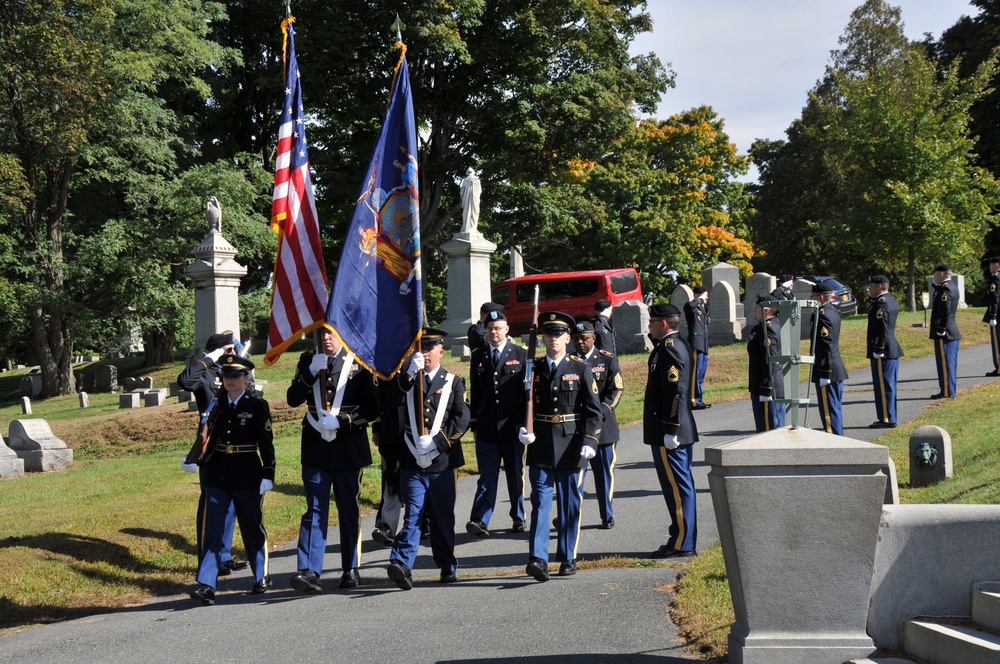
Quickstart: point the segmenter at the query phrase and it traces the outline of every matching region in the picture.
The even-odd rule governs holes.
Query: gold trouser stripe
[[[991,342],[993,353],[994,368],[996,369],[1000,366],[1000,339],[998,339],[997,328],[996,326],[990,326],[991,336]]]
[[[198,565],[200,566],[202,557],[204,556],[206,545],[207,522],[208,500],[207,495],[203,502],[201,518],[201,530],[199,540],[201,544],[201,550],[198,551]],[[202,492],[204,492],[206,488],[202,487]]]
[[[883,371],[883,358],[876,358],[877,363],[879,386],[880,384],[882,408],[881,411],[883,416],[882,421],[888,423],[889,419],[887,405],[886,384]]]
[[[827,433],[832,433],[832,426],[830,414],[830,407],[827,395],[829,386],[820,386],[820,392],[819,397],[821,400],[820,409],[824,422],[824,428]]]
[[[675,544],[675,548],[682,546],[686,536],[686,523],[684,517],[679,488],[679,486],[667,458],[667,450],[662,444],[659,448],[662,462],[672,489],[675,505],[675,519],[678,525],[678,536]]]
[[[769,413],[771,402],[766,400],[763,404],[763,408],[765,424],[765,431],[771,431],[771,422],[770,411]]]
[[[690,400],[692,407],[696,405],[696,395],[697,375],[697,371],[699,351],[694,351],[693,356],[695,362],[689,377],[690,387]]]
[[[360,514],[360,505],[361,483],[363,476],[363,469],[359,469],[358,474],[357,492],[354,498],[358,508],[359,515],[355,546],[357,565],[360,567],[362,560],[362,532]]]
[[[580,538],[580,531],[582,524],[583,498],[583,488],[585,476],[585,467],[577,471],[578,478],[575,486],[576,495],[576,499],[579,505],[576,528],[576,534],[574,542],[574,548],[572,554],[571,559],[575,560],[577,556]]]

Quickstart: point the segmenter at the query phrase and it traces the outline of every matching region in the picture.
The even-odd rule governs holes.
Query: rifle
[[[539,287],[536,283],[534,291],[532,321],[529,331],[529,336],[527,358],[525,364],[525,372],[524,385],[527,396],[527,401],[525,409],[525,423],[524,428],[527,433],[533,433],[534,408],[533,403],[533,379],[534,367],[537,351],[537,332],[539,300]]]
[[[225,388],[222,386],[216,394],[211,400],[201,417],[196,438],[186,458],[186,463],[191,463],[200,464],[208,460],[209,454],[206,456],[208,446],[215,423],[218,417],[219,411],[216,407],[219,399],[225,392]]]

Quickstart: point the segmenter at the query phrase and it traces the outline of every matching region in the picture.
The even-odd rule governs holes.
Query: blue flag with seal
[[[416,128],[404,44],[395,44],[402,51],[395,72],[385,119],[356,202],[326,312],[326,321],[357,360],[381,379],[388,379],[396,374],[420,335],[422,319],[422,302],[420,266],[419,194]]]

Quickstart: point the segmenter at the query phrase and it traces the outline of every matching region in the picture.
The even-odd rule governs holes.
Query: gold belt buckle
[[[225,453],[228,454],[232,454],[233,452],[232,447],[234,447],[230,444],[227,444],[225,449]]]

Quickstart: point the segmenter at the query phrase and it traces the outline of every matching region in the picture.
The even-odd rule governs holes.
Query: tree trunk
[[[907,304],[910,312],[917,312],[916,302],[915,249],[911,246],[908,251],[907,277],[908,281]]]
[[[148,367],[173,361],[173,348],[175,344],[175,331],[172,329],[167,331],[150,331],[143,335],[143,339],[145,352],[144,367]]]

